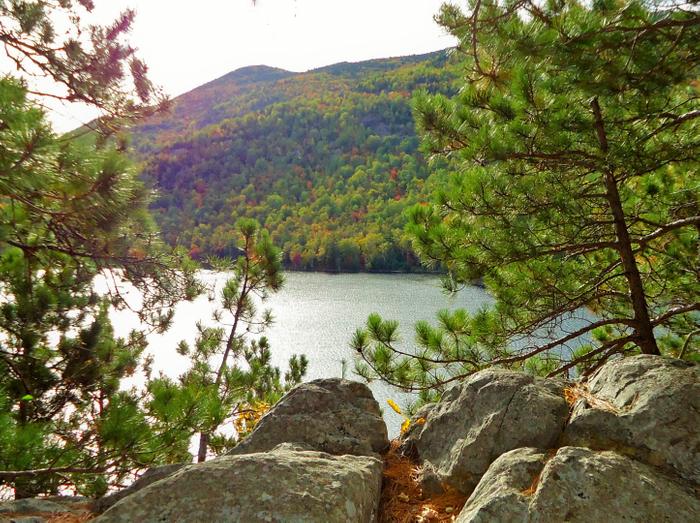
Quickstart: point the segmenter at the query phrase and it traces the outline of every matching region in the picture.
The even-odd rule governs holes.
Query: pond
[[[266,332],[273,354],[273,361],[284,373],[289,357],[293,354],[305,354],[309,360],[306,380],[328,377],[339,377],[343,372],[343,361],[346,361],[345,378],[359,379],[354,373],[354,352],[349,346],[354,330],[364,325],[369,314],[377,311],[385,318],[400,321],[399,332],[403,343],[412,343],[414,337],[413,324],[419,320],[434,320],[436,311],[445,308],[464,308],[472,312],[493,301],[483,288],[468,287],[451,297],[442,292],[439,277],[431,275],[391,274],[338,274],[287,272],[284,288],[270,297],[265,306],[273,310],[275,324]],[[151,334],[149,338],[149,350],[154,356],[154,370],[175,377],[187,369],[187,358],[178,355],[175,349],[179,340],[194,341],[196,321],[210,322],[216,303],[201,295],[195,302],[184,302],[178,305],[172,328],[164,334]],[[384,383],[374,381],[370,386],[383,411],[391,437],[398,433],[402,418],[388,407],[386,400],[391,398],[402,406],[410,398]],[[117,310],[112,317],[117,334],[123,335],[138,325],[133,314]],[[226,273],[202,272],[202,279],[211,284],[220,285],[226,280]]]

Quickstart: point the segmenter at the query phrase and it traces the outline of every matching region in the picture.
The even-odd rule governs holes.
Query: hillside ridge
[[[230,232],[237,217],[254,217],[270,230],[274,241],[283,248],[285,265],[293,269],[335,271],[421,271],[404,230],[406,209],[426,200],[435,177],[420,153],[411,110],[413,92],[421,90],[450,94],[455,91],[456,70],[445,50],[425,54],[348,63],[342,62],[300,73],[267,66],[251,66],[238,69],[175,98],[172,112],[139,125],[132,134],[137,157],[144,164],[144,176],[159,194],[151,207],[168,243],[186,247],[195,258],[210,255],[236,255]]]

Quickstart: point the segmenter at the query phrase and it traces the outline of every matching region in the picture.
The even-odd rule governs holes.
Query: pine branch
[[[81,467],[68,466],[64,467],[57,467],[15,471],[0,471],[0,480],[14,480],[18,478],[31,477],[36,477],[48,475],[54,475],[60,473],[75,473],[98,474],[105,473],[108,469],[107,467]]]

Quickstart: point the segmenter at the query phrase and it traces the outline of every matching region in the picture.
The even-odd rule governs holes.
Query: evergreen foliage
[[[194,277],[195,266],[184,253],[174,253],[161,242],[148,213],[149,194],[122,152],[109,145],[82,144],[54,134],[40,105],[48,98],[87,103],[101,111],[97,129],[108,134],[126,119],[153,112],[158,93],[145,76],[145,67],[124,40],[134,14],[127,11],[112,26],[85,26],[80,17],[92,9],[92,1],[0,1],[0,39],[20,78],[0,77],[0,405],[0,485],[13,488],[17,498],[57,492],[66,486],[88,495],[98,495],[132,477],[133,472],[155,463],[183,460],[190,436],[169,423],[154,423],[155,415],[136,390],[119,390],[122,379],[140,371],[148,374],[149,360],[142,357],[147,331],[134,331],[124,338],[115,337],[108,315],[108,307],[132,307],[150,331],[168,328],[174,304],[200,292]],[[32,76],[48,77],[55,91],[38,91]],[[142,296],[137,305],[121,292],[128,285]],[[97,293],[94,283],[100,276],[108,282],[109,293]]]
[[[0,79],[0,172],[0,232],[0,394],[7,409],[0,438],[9,445],[0,454],[0,469],[11,472],[0,472],[0,477],[15,487],[18,497],[56,490],[61,484],[72,484],[85,493],[100,494],[110,482],[120,482],[132,469],[169,458],[170,448],[162,448],[134,391],[119,391],[120,380],[141,368],[146,333],[133,331],[126,339],[115,338],[107,314],[108,306],[128,306],[115,285],[107,296],[96,293],[94,281],[97,276],[127,281],[143,295],[139,317],[156,329],[166,329],[176,302],[197,293],[193,263],[185,256],[174,256],[160,244],[147,211],[148,195],[124,156],[113,149],[86,147],[53,135],[42,111],[26,100],[26,89],[14,79]],[[86,471],[97,474],[87,477],[71,474]],[[32,469],[43,473],[23,474]]]
[[[415,113],[425,153],[449,165],[449,184],[435,193],[434,205],[413,207],[408,226],[417,252],[430,267],[440,264],[447,269],[446,287],[452,291],[480,277],[497,301],[495,307],[470,315],[463,311],[440,313],[438,326],[416,325],[416,347],[401,349],[394,323],[373,315],[352,341],[363,360],[359,371],[407,389],[423,391],[427,401],[453,380],[490,365],[521,367],[551,375],[590,372],[611,356],[643,352],[698,360],[699,284],[698,262],[700,122],[699,71],[700,13],[697,2],[663,3],[596,1],[591,3],[471,0],[468,14],[449,4],[443,7],[438,21],[461,41],[456,52],[464,57],[464,84],[456,96],[421,94],[416,98]],[[596,316],[573,331],[561,332],[562,320],[586,308]]]
[[[216,326],[197,325],[198,335],[193,348],[183,341],[178,348],[179,354],[191,356],[191,369],[180,377],[178,385],[163,377],[155,387],[165,387],[185,409],[191,421],[193,430],[200,433],[198,455],[198,462],[206,460],[208,449],[220,454],[232,447],[252,429],[259,416],[293,386],[301,382],[308,363],[306,356],[291,356],[288,370],[282,381],[280,370],[271,364],[271,351],[267,338],[249,339],[253,335],[262,334],[274,321],[270,310],[258,311],[258,300],[264,303],[270,292],[277,292],[283,284],[280,250],[272,244],[268,232],[252,219],[241,219],[236,224],[241,254],[233,261],[212,261],[217,270],[233,273],[220,290],[220,308],[216,309],[213,316]],[[216,434],[218,428],[233,420],[237,432],[232,435]],[[188,398],[183,402],[178,400],[177,396]]]
[[[49,98],[86,104],[98,110],[99,116],[91,126],[95,130],[108,134],[118,129],[120,125],[138,118],[157,113],[167,105],[167,100],[148,78],[146,66],[126,39],[135,17],[134,9],[126,9],[111,24],[104,26],[84,22],[94,8],[94,0],[8,0],[0,2],[0,39],[5,53],[15,67],[17,76],[25,78],[48,78],[50,82],[36,82],[29,92],[40,100]]]

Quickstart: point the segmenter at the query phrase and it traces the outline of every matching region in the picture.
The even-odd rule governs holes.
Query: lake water
[[[412,343],[414,338],[413,324],[418,320],[434,320],[437,310],[463,308],[473,312],[493,300],[482,288],[469,287],[453,296],[443,294],[438,276],[397,274],[332,274],[291,272],[286,274],[286,285],[266,302],[266,307],[271,308],[275,317],[275,324],[265,333],[270,341],[274,363],[284,372],[290,355],[302,353],[308,355],[309,365],[305,380],[341,376],[343,358],[347,361],[346,378],[359,379],[354,373],[354,352],[349,346],[354,331],[365,324],[368,315],[378,311],[384,318],[399,320],[402,343]],[[149,351],[155,356],[154,370],[175,377],[187,369],[187,358],[178,355],[174,349],[180,340],[194,341],[196,321],[210,322],[216,304],[204,295],[193,302],[182,303],[177,308],[172,328],[163,335],[151,334]],[[376,381],[369,384],[383,411],[391,436],[398,434],[402,418],[388,407],[386,400],[392,399],[403,405],[409,398],[392,387]],[[126,311],[117,311],[112,317],[117,334],[124,335],[137,324],[134,316]],[[227,278],[225,273],[204,272],[201,277],[209,283],[220,284]]]

